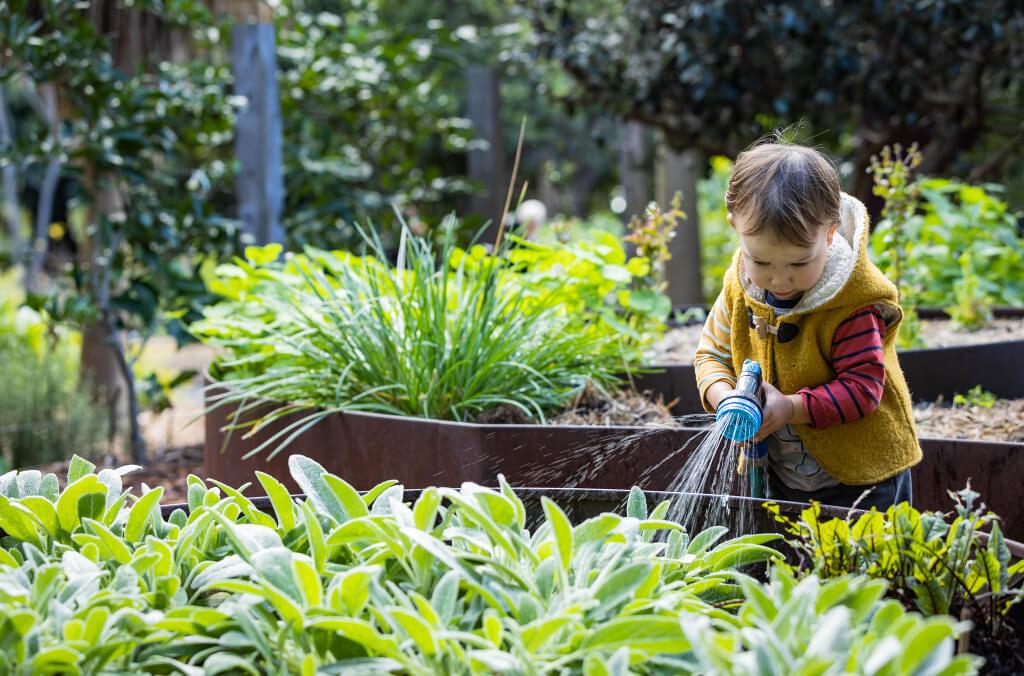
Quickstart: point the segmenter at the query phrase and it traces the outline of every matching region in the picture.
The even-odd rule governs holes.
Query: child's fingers
[[[759,443],[782,427],[784,422],[779,415],[777,415],[774,409],[768,408],[764,411],[762,423],[753,439],[754,443]]]

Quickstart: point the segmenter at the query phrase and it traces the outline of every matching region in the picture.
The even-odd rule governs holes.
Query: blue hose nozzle
[[[736,386],[719,404],[716,417],[726,423],[722,434],[732,441],[741,442],[750,440],[759,428],[762,421],[763,391],[761,366],[756,362],[748,359],[743,364]]]

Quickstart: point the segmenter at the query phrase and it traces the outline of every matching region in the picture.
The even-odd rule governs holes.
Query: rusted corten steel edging
[[[205,475],[233,486],[256,481],[255,470],[268,472],[296,491],[287,467],[288,454],[305,454],[362,491],[392,478],[412,489],[430,486],[459,486],[464,480],[493,486],[501,473],[514,485],[547,488],[627,489],[635,484],[650,491],[668,490],[704,429],[530,425],[505,425],[462,423],[367,413],[334,413],[290,443],[287,450],[268,460],[266,452],[245,460],[242,456],[294,419],[286,416],[247,440],[238,432],[224,432],[231,414],[225,407],[206,416]],[[960,490],[969,482],[993,511],[1001,516],[1007,537],[1024,540],[1024,501],[1020,500],[1020,477],[1024,476],[1024,444],[947,439],[921,439],[925,459],[913,469],[915,507],[948,511],[953,505],[947,491]],[[603,462],[598,461],[600,448],[615,444],[628,446]],[[578,450],[594,448],[594,453]]]

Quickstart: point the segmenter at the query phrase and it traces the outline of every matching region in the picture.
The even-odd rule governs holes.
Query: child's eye
[[[758,266],[765,266],[769,265],[768,263],[761,261],[754,261],[754,264]]]
[[[794,267],[798,267],[796,268],[804,267],[808,264],[806,262],[802,262],[800,263],[795,263],[791,265]]]

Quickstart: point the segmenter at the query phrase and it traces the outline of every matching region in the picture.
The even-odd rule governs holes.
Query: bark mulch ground
[[[186,478],[190,473],[203,477],[203,446],[187,446],[180,448],[172,448],[152,455],[142,468],[121,477],[125,489],[131,488],[136,496],[141,496],[143,483],[150,488],[161,486],[165,489],[161,501],[162,505],[187,502]],[[45,473],[55,473],[63,487],[66,480],[69,461],[60,461],[33,468]],[[131,464],[128,460],[121,460],[109,455],[104,458],[91,460],[97,465],[97,470]]]
[[[920,404],[915,405],[914,414],[919,436],[1014,442],[1024,442],[1024,399],[998,399],[990,407],[975,405],[953,406],[943,402]]]

